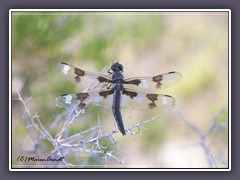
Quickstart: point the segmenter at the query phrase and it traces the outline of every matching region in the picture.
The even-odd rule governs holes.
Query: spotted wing
[[[182,75],[178,72],[173,71],[168,73],[160,74],[155,76],[137,77],[133,78],[129,78],[124,80],[124,84],[129,85],[131,85],[128,87],[135,89],[135,87],[142,88],[151,88],[154,90],[158,89],[162,89],[167,88],[175,84],[182,79]]]
[[[56,99],[56,105],[59,107],[69,109],[74,109],[79,110],[84,109],[84,110],[91,104],[93,104],[101,107],[106,109],[112,106],[108,106],[113,102],[113,93],[114,93],[113,89],[104,89],[100,91],[92,91],[79,93],[71,94],[66,94],[61,96]]]
[[[87,89],[85,88],[91,89],[95,89],[90,87],[98,86],[100,84],[108,84],[113,82],[112,79],[112,78],[102,74],[86,71],[72,65],[62,62],[56,64],[56,67],[68,80],[73,81],[78,84],[79,84],[82,89]]]
[[[122,108],[123,106],[131,104],[132,107],[137,110],[154,110],[161,111],[170,110],[175,104],[175,99],[172,97],[168,95],[160,94],[147,93],[139,92],[125,88],[124,89],[122,92]]]

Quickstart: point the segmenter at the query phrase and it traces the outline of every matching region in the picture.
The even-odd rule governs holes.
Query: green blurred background
[[[197,143],[200,136],[183,122],[184,117],[192,122],[204,132],[211,126],[212,116],[217,118],[218,125],[228,123],[228,12],[223,12],[12,12],[12,97],[17,98],[15,88],[22,84],[20,92],[25,99],[32,97],[30,103],[31,111],[40,114],[42,123],[47,126],[57,115],[61,110],[55,106],[55,98],[63,94],[77,92],[77,87],[64,79],[53,68],[57,62],[63,61],[93,72],[100,72],[104,68],[110,68],[113,61],[119,60],[124,66],[124,77],[154,75],[170,71],[177,71],[183,74],[183,79],[175,86],[156,93],[165,93],[173,96],[177,101],[176,106],[168,113],[144,126],[149,130],[141,129],[141,133],[134,138],[130,135],[118,137],[119,144],[123,152],[120,158],[130,167],[207,167],[208,163],[204,152]],[[12,150],[13,164],[19,164],[14,159],[26,149],[34,145],[22,117],[24,110],[20,102],[12,100]],[[221,129],[208,137],[210,149],[218,167],[226,167],[228,162],[228,128]],[[113,118],[111,114],[106,117],[102,117],[101,121],[107,132],[111,132],[114,128]],[[96,121],[96,113],[86,112],[93,120],[88,127]],[[73,127],[73,132],[78,132],[81,128],[79,124]],[[220,116],[216,115],[223,110]],[[218,140],[220,133],[222,138]],[[216,145],[210,146],[216,141]],[[180,116],[180,111],[184,116]]]

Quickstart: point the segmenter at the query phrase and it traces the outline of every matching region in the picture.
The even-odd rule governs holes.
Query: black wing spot
[[[81,80],[80,76],[84,76],[85,75],[85,71],[82,70],[78,68],[74,68],[74,73],[78,76],[75,77],[75,81],[78,82],[82,81]]]
[[[88,98],[89,96],[89,94],[87,93],[78,93],[76,94],[78,101],[79,99],[81,103],[82,102]]]
[[[158,98],[158,94],[147,94],[146,96],[149,100],[154,102],[154,101],[158,100],[157,96]]]
[[[124,89],[123,92],[123,94],[125,94],[131,98],[132,99],[135,97],[137,97],[137,92],[131,91]]]
[[[77,106],[81,109],[86,109],[87,108],[87,104],[85,103],[81,103]]]
[[[78,68],[74,68],[74,73],[79,76],[84,76],[85,75],[85,71],[82,70]]]
[[[67,63],[63,62],[61,62],[61,64],[68,65]]]
[[[156,104],[153,102],[149,104],[149,108],[151,109],[156,108]]]
[[[99,95],[105,98],[109,95],[113,94],[114,92],[114,90],[113,89],[109,89],[111,90],[101,91],[100,90]]]
[[[161,75],[156,75],[158,76],[154,76],[152,79],[154,83],[155,81],[157,83],[156,86],[158,88],[160,88],[162,84],[161,83],[162,79],[163,81],[163,76]]]
[[[62,94],[61,97],[65,97],[66,96],[70,94]]]
[[[152,102],[148,104],[150,109],[152,109],[156,107],[157,107],[156,103],[154,102],[158,100],[158,95],[156,94],[147,94],[146,97]]]
[[[100,77],[99,75],[98,80],[100,83],[104,82],[108,82],[112,83],[112,80],[106,78],[101,76]]]
[[[135,80],[125,81],[124,80],[124,84],[133,84],[138,86],[141,82],[141,80],[137,79],[133,79]]]

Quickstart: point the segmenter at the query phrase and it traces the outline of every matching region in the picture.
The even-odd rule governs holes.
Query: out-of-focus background
[[[228,168],[228,12],[222,12],[75,12],[12,12],[12,19],[12,111],[12,164],[22,168],[23,162],[17,162],[19,155],[36,156],[45,152],[45,156],[53,151],[53,145],[46,140],[41,141],[46,149],[37,154],[32,151],[36,145],[37,137],[32,135],[29,127],[24,120],[24,113],[25,109],[22,103],[16,100],[18,97],[16,89],[26,101],[30,96],[29,105],[32,115],[37,112],[43,125],[48,129],[50,125],[55,126],[50,132],[53,138],[60,123],[51,124],[63,110],[55,106],[55,99],[62,94],[77,92],[77,86],[63,78],[54,68],[55,64],[62,61],[72,64],[86,70],[94,72],[101,72],[104,68],[109,69],[113,61],[119,60],[124,66],[124,77],[155,75],[171,71],[178,71],[183,75],[183,79],[173,87],[157,92],[173,96],[176,100],[176,106],[170,111],[145,125],[137,135],[133,136],[129,134],[125,137],[119,134],[115,138],[117,146],[110,150],[116,150],[117,156],[128,167],[186,168]],[[86,110],[85,119],[79,121],[71,127],[70,134],[78,133],[97,125],[97,114]],[[105,116],[101,116],[101,125],[106,133],[114,131],[114,122],[111,112]],[[86,166],[89,164],[104,165],[104,158],[85,153],[84,157]],[[108,167],[122,167],[118,160],[114,159],[109,161]],[[70,159],[71,163],[81,164],[82,160],[77,158],[74,160]],[[80,123],[88,121],[84,125]]]

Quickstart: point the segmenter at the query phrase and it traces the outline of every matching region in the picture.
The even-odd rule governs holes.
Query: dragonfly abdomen
[[[123,122],[121,113],[120,109],[121,109],[120,105],[121,101],[121,90],[117,88],[116,90],[115,88],[114,97],[112,108],[113,114],[118,126],[118,128],[123,135],[127,134],[126,133]]]

